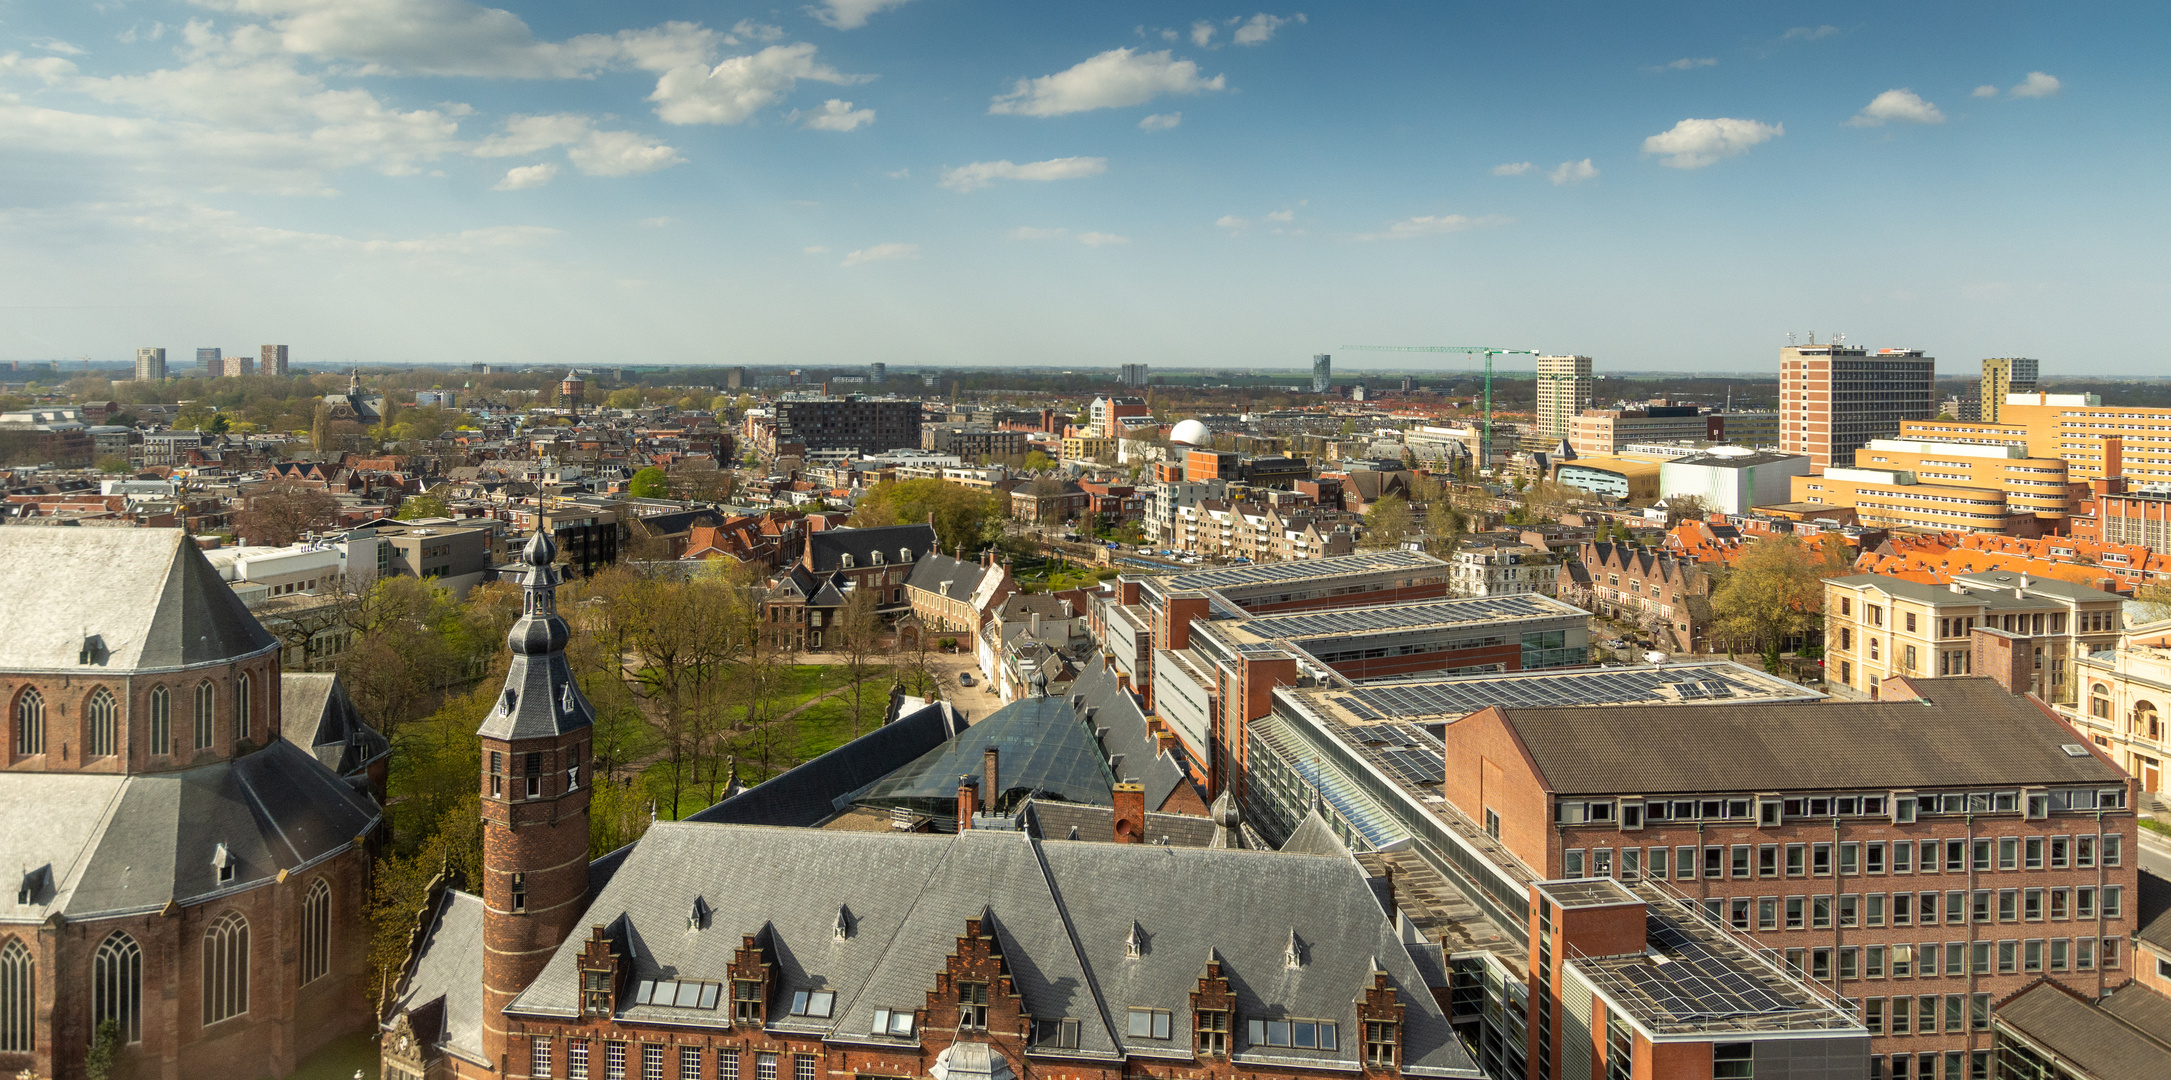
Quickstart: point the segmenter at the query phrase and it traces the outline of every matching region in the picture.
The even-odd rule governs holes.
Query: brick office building
[[[2132,780],[2038,700],[2012,694],[1989,679],[1894,680],[1877,703],[1586,709],[1486,708],[1446,728],[1445,801],[1481,826],[1509,857],[1541,876],[1662,883],[1856,1007],[1872,1038],[1873,1075],[1905,1079],[1980,1076],[1990,1057],[1992,1005],[2044,977],[2093,998],[2127,981],[2131,967],[2123,946],[2135,930],[2138,901]]]
[[[0,798],[0,863],[19,876],[0,906],[0,1071],[78,1078],[100,1023],[116,1027],[115,1068],[138,1078],[286,1074],[318,1048],[366,1026],[368,865],[380,830],[386,742],[360,721],[330,675],[282,678],[279,641],[259,625],[181,529],[0,529],[0,556],[19,571],[0,599],[0,697],[7,721]]]
[[[655,824],[640,841],[591,865],[587,855],[590,709],[566,667],[547,537],[529,544],[523,616],[511,633],[515,656],[500,705],[482,725],[484,850],[481,896],[445,890],[423,917],[383,1029],[382,1069],[392,1080],[816,1080],[825,1076],[1104,1080],[1128,1077],[1299,1078],[1479,1077],[1431,989],[1438,981],[1402,943],[1365,874],[1350,859],[1125,843],[1047,842],[1024,831],[972,827],[950,837],[686,822]]]

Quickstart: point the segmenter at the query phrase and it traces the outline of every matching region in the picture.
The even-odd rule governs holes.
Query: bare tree
[[[290,482],[279,482],[267,486],[249,495],[243,508],[234,518],[245,543],[269,546],[286,546],[294,543],[310,530],[330,523],[340,507],[337,498],[325,491]]]
[[[851,590],[844,607],[838,612],[834,633],[835,653],[843,659],[848,678],[853,735],[859,734],[863,725],[864,696],[860,686],[877,668],[887,666],[878,662],[884,652],[885,625],[879,610],[879,593],[872,588],[862,587]]]

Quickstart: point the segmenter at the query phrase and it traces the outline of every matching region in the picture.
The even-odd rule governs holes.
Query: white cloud
[[[1595,178],[1599,173],[1589,157],[1579,161],[1562,163],[1547,175],[1555,186],[1586,181]]]
[[[1019,241],[1034,241],[1060,238],[1068,235],[1068,229],[1060,227],[1050,228],[1042,228],[1021,226],[1011,230],[1008,235],[1009,239]]]
[[[1198,21],[1192,25],[1189,36],[1191,41],[1195,46],[1204,48],[1209,46],[1215,36],[1216,28],[1210,21]]]
[[[819,6],[807,8],[817,20],[833,28],[843,30],[860,28],[866,24],[871,16],[885,10],[901,6],[909,0],[824,0]]]
[[[1888,121],[1927,124],[1939,124],[1945,122],[1945,116],[1937,107],[1906,88],[1895,88],[1880,93],[1874,100],[1846,123],[1852,126],[1881,126]]]
[[[1264,220],[1279,223],[1289,223],[1294,221],[1295,215],[1294,210],[1286,208],[1281,210],[1270,212],[1264,215]]]
[[[19,52],[0,53],[0,75],[23,73],[35,78],[49,86],[54,85],[77,74],[79,68],[71,61],[55,56],[24,58]]]
[[[940,186],[962,193],[986,187],[1000,180],[1048,181],[1082,178],[1103,174],[1106,170],[1106,157],[1066,157],[1019,165],[1010,161],[977,162],[947,170],[940,182]]]
[[[848,132],[875,121],[876,113],[872,108],[853,110],[852,102],[829,98],[819,110],[803,114],[795,112],[794,117],[804,116],[802,127],[814,130]]]
[[[534,165],[514,167],[508,170],[502,180],[494,186],[494,190],[511,191],[537,188],[548,184],[558,173],[559,167],[552,163],[542,163]]]
[[[1972,92],[1971,96],[1975,98],[1993,98],[1998,96],[2000,92],[1996,86],[1986,84],[1976,87]]]
[[[1131,239],[1123,236],[1098,232],[1086,232],[1078,235],[1077,240],[1082,244],[1093,247],[1128,244]]]
[[[132,25],[115,37],[121,44],[132,44],[138,41],[156,41],[163,38],[167,25],[160,21],[154,21],[148,30],[139,30],[140,24]]]
[[[885,243],[852,251],[847,254],[842,263],[846,268],[881,261],[916,259],[918,255],[918,245],[909,243]]]
[[[49,38],[33,39],[32,44],[36,47],[52,53],[68,56],[81,56],[86,54],[86,50],[60,39]]]
[[[753,54],[726,59],[711,69],[698,65],[677,67],[662,74],[649,100],[657,103],[656,115],[671,124],[739,124],[784,98],[801,78],[845,86],[867,80],[865,76],[843,74],[813,58],[817,47],[807,43],[771,46]]]
[[[1226,215],[1216,220],[1215,225],[1228,231],[1233,235],[1240,235],[1248,231],[1252,223],[1248,219],[1234,215]]]
[[[1102,52],[1060,73],[1017,82],[1012,92],[994,98],[989,113],[1049,117],[1093,110],[1141,105],[1163,94],[1191,94],[1225,89],[1225,76],[1202,79],[1195,61],[1173,59],[1169,50],[1140,53],[1127,47]]]
[[[1139,129],[1149,131],[1162,131],[1172,129],[1180,125],[1182,121],[1181,111],[1163,114],[1151,114],[1141,119],[1138,124]]]
[[[1785,40],[1814,41],[1837,35],[1841,32],[1839,28],[1829,25],[1820,25],[1815,27],[1798,27],[1789,29],[1784,35]]]
[[[1645,155],[1664,155],[1663,165],[1674,168],[1693,169],[1707,166],[1723,158],[1744,153],[1752,147],[1784,134],[1783,125],[1768,125],[1757,121],[1729,118],[1684,119],[1666,132],[1646,138],[1641,147]]]
[[[2062,86],[2061,81],[2055,77],[2040,71],[2029,72],[2025,80],[2008,91],[2012,97],[2039,98],[2052,96],[2058,93]]]
[[[1683,71],[1715,66],[1719,62],[1714,58],[1707,57],[1697,58],[1689,58],[1685,57],[1674,60],[1665,64],[1648,67],[1644,70],[1656,72],[1663,71]]]
[[[733,26],[731,32],[723,40],[726,44],[737,45],[745,41],[753,41],[766,44],[780,40],[784,35],[784,30],[778,26],[756,23],[750,19],[742,19]]]
[[[558,234],[558,230],[537,226],[499,226],[397,239],[378,238],[360,239],[335,234],[306,232],[248,224],[237,212],[194,206],[142,204],[122,206],[97,206],[89,209],[106,214],[108,221],[158,237],[167,242],[197,251],[200,256],[282,253],[298,250],[372,256],[453,257],[482,255],[542,244]]]
[[[604,68],[627,65],[654,72],[705,61],[719,35],[695,23],[671,22],[649,29],[582,35],[563,42],[540,41],[522,19],[510,12],[461,0],[196,0],[201,6],[265,20],[265,25],[242,27],[227,44],[253,53],[286,52],[327,60],[360,62],[362,74],[442,75],[523,78],[571,78]]]
[[[640,175],[685,162],[673,147],[649,142],[644,136],[629,131],[595,131],[568,150],[568,158],[585,175],[613,177]]]
[[[1491,173],[1496,176],[1517,176],[1526,175],[1536,171],[1536,167],[1532,162],[1524,161],[1523,162],[1503,163],[1492,168]]]
[[[1303,13],[1290,17],[1281,17],[1260,12],[1241,22],[1232,34],[1233,44],[1244,46],[1263,44],[1270,40],[1280,27],[1292,22],[1301,23],[1307,21]]]
[[[828,253],[831,249],[825,246],[816,245],[807,246],[802,249],[803,254],[812,255],[820,255]]]
[[[1388,239],[1404,239],[1464,231],[1510,224],[1514,219],[1499,215],[1486,215],[1473,217],[1457,214],[1413,217],[1390,224],[1384,231],[1356,235],[1358,241],[1372,241]]]
[[[471,152],[478,157],[511,157],[528,156],[549,148],[573,143],[587,135],[592,126],[589,118],[581,114],[551,114],[509,117],[502,123],[503,131],[482,140]]]

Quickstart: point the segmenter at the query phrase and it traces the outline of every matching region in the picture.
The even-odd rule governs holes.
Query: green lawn
[[[855,737],[849,696],[840,694],[817,703],[788,720],[771,764],[772,775],[819,756]],[[708,806],[706,775],[698,786],[690,781],[682,791],[675,816],[668,800],[673,768],[669,762],[656,762],[643,771],[639,782],[647,798],[655,798],[660,819],[688,816]],[[832,665],[797,665],[792,671],[788,691],[780,696],[779,715],[806,704],[823,693],[842,687],[846,677],[844,667]],[[859,686],[862,712],[858,733],[862,735],[880,724],[887,711],[891,680],[886,672],[878,672]],[[767,777],[751,750],[740,755],[739,772],[742,782],[750,785]]]

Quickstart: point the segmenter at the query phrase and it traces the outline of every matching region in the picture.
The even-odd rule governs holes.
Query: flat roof
[[[1545,882],[1535,887],[1562,909],[1574,909],[1609,906],[1645,902],[1621,883],[1609,878],[1595,878]]]
[[[1207,569],[1145,579],[1146,587],[1162,593],[1190,590],[1240,591],[1248,587],[1282,585],[1355,575],[1431,569],[1448,570],[1448,564],[1428,554],[1397,549],[1312,560],[1297,560]]]
[[[1536,619],[1587,618],[1589,613],[1569,603],[1538,594],[1491,597],[1451,598],[1372,606],[1260,615],[1225,623],[1208,624],[1214,631],[1241,643],[1288,639],[1305,640],[1478,625],[1510,623]]]
[[[1300,696],[1314,712],[1350,726],[1450,722],[1489,706],[1538,707],[1703,704],[1722,702],[1809,702],[1823,700],[1824,694],[1731,661],[1707,660],[1644,666],[1557,669],[1529,672],[1368,680],[1345,687],[1322,687],[1282,691]]]

